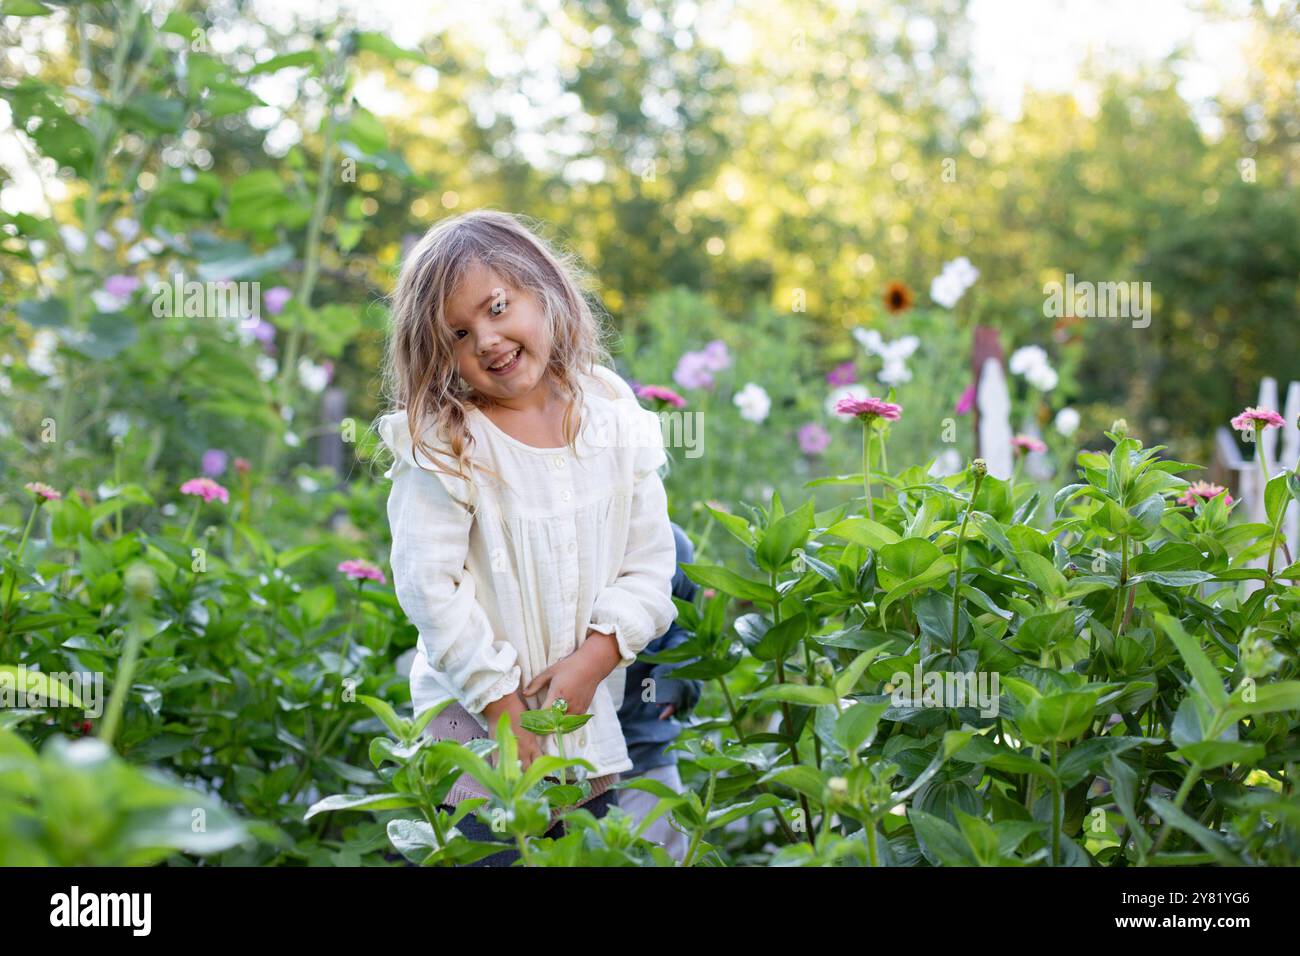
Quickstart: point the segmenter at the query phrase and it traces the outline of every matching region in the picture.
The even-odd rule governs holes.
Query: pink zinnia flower
[[[1221,494],[1224,494],[1224,504],[1230,506],[1234,500],[1225,487],[1215,484],[1202,481],[1196,481],[1189,485],[1184,494],[1178,499],[1178,503],[1192,508],[1202,500],[1210,500]]]
[[[180,487],[181,493],[190,495],[201,496],[205,502],[210,502],[215,499],[219,499],[224,503],[229,503],[229,494],[227,489],[211,479],[206,477],[190,479]]]
[[[61,500],[62,494],[43,482],[29,482],[24,485],[25,489],[37,496],[38,498],[46,500]]]
[[[1231,420],[1231,426],[1236,430],[1248,432],[1257,428],[1262,429],[1273,427],[1281,427],[1286,423],[1281,415],[1275,411],[1258,407],[1248,407]]]
[[[234,461],[234,467],[236,472],[241,475],[247,474],[251,467],[250,462],[246,459],[242,457],[237,457]]]
[[[344,573],[347,577],[353,580],[373,580],[382,584],[386,584],[386,578],[381,569],[369,561],[358,559],[350,559],[342,562],[337,566],[337,570]]]
[[[958,415],[966,415],[974,408],[976,397],[976,386],[970,385],[963,391],[956,404],[954,412]]]
[[[1045,452],[1047,448],[1046,444],[1040,440],[1032,436],[1024,435],[1016,435],[1011,442],[1012,446],[1022,453],[1039,452]]]
[[[798,442],[803,453],[807,455],[820,455],[830,443],[831,435],[824,427],[817,423],[811,422],[802,426],[797,432]]]
[[[673,390],[663,386],[653,385],[638,385],[634,387],[634,392],[638,398],[663,401],[677,408],[685,407],[687,403],[685,399]]]
[[[279,315],[292,296],[291,290],[282,286],[276,286],[266,291],[263,296],[264,307],[272,315]]]
[[[852,361],[846,361],[835,366],[826,376],[827,383],[833,386],[838,386],[852,384],[855,380],[856,375],[855,370],[855,363]]]
[[[835,407],[836,413],[856,416],[865,421],[882,418],[888,421],[897,421],[901,417],[902,405],[888,402],[882,399],[871,397],[864,398],[844,398],[839,400]]]

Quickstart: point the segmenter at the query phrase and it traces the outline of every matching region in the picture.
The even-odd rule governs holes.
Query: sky
[[[1091,107],[1092,91],[1079,74],[1090,59],[1098,65],[1135,66],[1159,61],[1182,44],[1193,52],[1182,69],[1178,91],[1194,105],[1221,92],[1231,92],[1244,74],[1243,45],[1247,35],[1245,25],[1209,23],[1194,0],[969,0],[976,85],[986,105],[1010,121],[1018,117],[1024,90],[1072,91],[1085,111]],[[259,17],[270,26],[291,24],[293,17],[331,17],[341,7],[363,24],[410,46],[436,31],[458,26],[486,51],[488,69],[510,70],[513,54],[493,42],[503,21],[516,22],[522,8],[539,21],[561,6],[562,0],[477,0],[473,3],[438,4],[396,0],[253,0]],[[0,100],[0,164],[13,173],[16,182],[0,190],[0,210],[43,213],[46,207],[25,153],[10,128],[8,106]],[[740,60],[753,53],[749,36],[730,13],[737,0],[705,0],[697,6],[679,4],[676,26],[693,26],[712,38],[727,56]],[[521,130],[534,126],[539,102],[551,110],[563,110],[567,102],[543,86],[531,97],[492,106],[508,110]],[[358,82],[358,100],[380,116],[402,107],[375,77]],[[555,33],[538,30],[524,57],[542,75],[557,53]],[[257,91],[271,104],[288,106],[293,97],[292,89],[274,90],[278,78],[265,78]],[[6,73],[35,68],[34,50],[4,52]],[[272,109],[265,124],[272,145],[288,149],[296,130],[275,129]],[[1196,114],[1208,136],[1218,133],[1212,109]],[[1267,8],[1274,9],[1278,0],[1265,0]]]

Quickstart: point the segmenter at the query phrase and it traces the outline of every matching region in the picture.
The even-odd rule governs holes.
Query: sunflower
[[[886,309],[892,314],[897,314],[907,311],[912,305],[914,300],[912,291],[902,281],[894,280],[888,284],[883,298]]]

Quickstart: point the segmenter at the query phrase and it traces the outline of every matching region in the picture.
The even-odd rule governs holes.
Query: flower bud
[[[982,478],[987,475],[988,469],[986,459],[978,458],[973,460],[970,467],[973,475],[978,478]]]
[[[815,663],[815,671],[817,679],[822,685],[831,685],[835,677],[835,669],[833,663],[827,658],[823,656],[818,658]]]
[[[552,709],[561,714],[567,713],[568,703],[565,698],[556,698],[552,705]]]
[[[153,599],[157,586],[157,579],[156,574],[151,566],[144,562],[137,561],[129,566],[125,572],[123,582],[124,590],[130,598],[141,601],[147,601]]]
[[[1118,418],[1112,422],[1110,430],[1113,433],[1122,437],[1127,437],[1129,426],[1125,418]]]
[[[833,795],[841,797],[845,796],[848,791],[848,782],[846,778],[841,776],[833,776],[827,782],[828,788]]]
[[[713,754],[717,752],[717,747],[715,743],[711,738],[705,737],[700,741],[700,748],[703,753],[708,754]]]

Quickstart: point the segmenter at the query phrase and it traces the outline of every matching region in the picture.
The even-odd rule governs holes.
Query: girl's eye
[[[454,332],[455,336],[459,340],[462,336],[462,335],[466,334],[465,330],[455,330]]]

